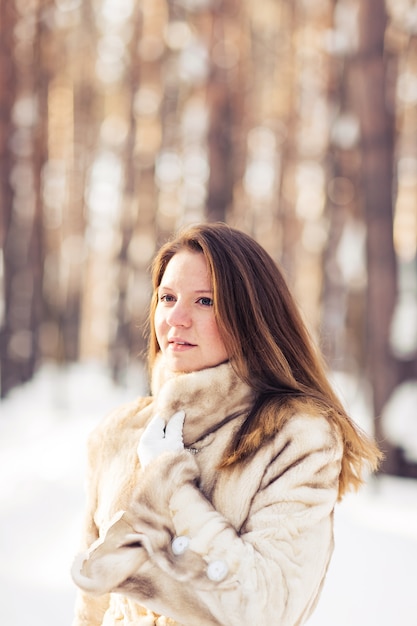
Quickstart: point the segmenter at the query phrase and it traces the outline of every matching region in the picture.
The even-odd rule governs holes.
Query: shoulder
[[[340,448],[342,438],[340,429],[335,418],[333,407],[322,404],[316,399],[308,397],[294,397],[286,400],[285,404],[273,403],[271,412],[274,428],[275,438],[279,445],[283,440],[289,445],[294,445],[301,450],[320,447],[329,447]]]
[[[90,455],[103,448],[116,445],[124,438],[132,434],[132,431],[137,431],[143,428],[149,416],[148,412],[143,410],[153,402],[153,397],[141,397],[124,404],[111,411],[94,429],[91,433],[88,439],[88,449]]]
[[[235,520],[238,528],[241,518],[246,519],[245,526],[246,530],[254,529],[259,524],[263,524],[262,520],[283,519],[295,513],[303,518],[302,513],[309,511],[310,521],[322,519],[330,514],[336,501],[343,454],[343,443],[338,431],[327,417],[314,412],[299,411],[290,414],[273,435],[263,442],[256,453],[220,473],[219,482],[216,488],[216,498],[229,519]]]
[[[333,421],[326,415],[317,411],[299,410],[286,420],[283,425],[278,434],[278,439],[285,439],[289,445],[295,445],[298,449],[303,450],[333,449],[336,451],[342,450],[342,437],[339,429]]]
[[[343,443],[341,434],[335,423],[326,415],[316,412],[306,410],[296,412],[287,419],[275,437],[274,446],[275,453],[280,453],[284,450],[291,451],[292,455],[303,457],[322,454],[325,456],[334,459],[341,458],[343,453]]]
[[[125,504],[121,505],[120,497],[131,492],[135,474],[138,464],[136,450],[141,430],[149,417],[152,398],[140,398],[123,405],[114,410],[100,422],[90,435],[87,442],[87,482],[93,503],[92,506],[95,511],[96,520],[106,520],[110,512],[115,513],[112,507],[125,508]],[[97,512],[99,508],[101,512]]]
[[[327,416],[316,413],[302,412],[297,412],[287,419],[279,431],[268,445],[264,447],[263,453],[266,466],[263,482],[267,485],[279,478],[281,483],[287,483],[292,486],[315,482],[320,488],[329,487],[335,488],[339,479],[343,454],[343,440],[338,428]]]

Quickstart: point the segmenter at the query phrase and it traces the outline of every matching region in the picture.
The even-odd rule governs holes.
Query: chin
[[[197,368],[191,364],[188,364],[184,362],[180,362],[179,360],[170,358],[169,356],[165,356],[165,362],[168,369],[175,373],[189,373],[199,368]]]
[[[177,373],[189,373],[198,371],[212,366],[208,364],[194,363],[181,362],[180,360],[174,360],[168,357],[166,360],[166,365],[172,372]]]

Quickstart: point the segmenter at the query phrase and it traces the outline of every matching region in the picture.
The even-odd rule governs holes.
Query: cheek
[[[224,344],[219,331],[217,324],[215,320],[213,320],[206,329],[206,333],[209,340],[212,345],[217,349],[225,349]]]
[[[155,333],[159,343],[159,339],[163,336],[164,332],[164,330],[166,327],[165,317],[161,312],[161,310],[157,308],[155,312],[154,319],[154,323]]]

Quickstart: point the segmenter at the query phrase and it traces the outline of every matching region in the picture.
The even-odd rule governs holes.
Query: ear
[[[110,526],[105,536],[93,543],[87,552],[76,556],[71,569],[71,575],[76,585],[87,592],[100,595],[111,592],[121,585],[125,580],[140,568],[147,558],[147,554],[142,544],[143,535],[133,532],[131,527],[122,517]]]

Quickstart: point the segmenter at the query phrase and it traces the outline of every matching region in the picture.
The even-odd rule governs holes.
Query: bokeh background
[[[150,295],[149,266],[156,248],[186,223],[221,220],[254,236],[282,267],[310,329],[322,349],[335,384],[359,423],[375,435],[385,453],[381,480],[405,478],[409,486],[417,476],[417,10],[416,0],[67,0],[0,0],[0,395],[0,423],[6,484],[6,521],[13,526],[20,510],[15,492],[29,471],[26,444],[57,429],[56,417],[76,450],[82,449],[86,427],[116,401],[145,391],[143,368],[146,339],[143,332]],[[65,459],[60,438],[53,443],[63,454],[49,457],[40,443],[39,454],[51,459],[39,480],[55,473]]]

